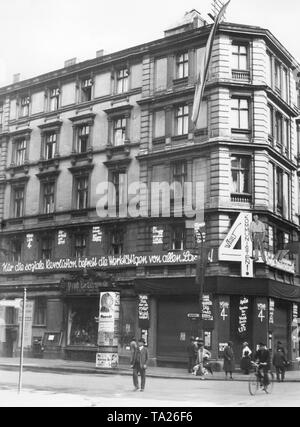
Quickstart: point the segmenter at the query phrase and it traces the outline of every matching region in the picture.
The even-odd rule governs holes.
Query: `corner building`
[[[204,291],[206,299],[205,341],[215,360],[221,358],[224,343],[232,339],[238,359],[243,340],[253,347],[263,339],[272,349],[279,339],[287,349],[291,360],[299,356],[298,311],[300,297],[298,257],[276,261],[273,256],[287,243],[299,240],[299,194],[297,124],[299,109],[297,84],[299,64],[267,29],[223,23],[217,33],[200,118],[195,129],[191,119],[197,72],[204,51],[210,28],[196,11],[191,11],[179,25],[166,31],[163,39],[78,64],[2,88],[0,94],[2,109],[0,207],[2,228],[0,298],[20,298],[25,285],[32,303],[26,345],[28,355],[33,354],[38,340],[46,344],[43,356],[94,361],[97,350],[97,322],[100,292],[118,290],[121,296],[118,342],[121,361],[129,358],[128,346],[132,336],[146,335],[153,364],[185,363],[189,335],[198,334],[199,290],[195,282],[196,270],[194,232],[186,218],[176,212],[176,195],[172,192],[167,196],[170,207],[170,216],[159,215],[161,204],[167,200],[162,190],[150,198],[151,183],[193,183],[191,202],[196,203],[196,182],[204,185],[206,236],[205,245],[209,253],[205,274]],[[268,263],[254,263],[251,277],[243,277],[240,238],[223,255],[220,248],[241,213],[250,221],[255,212],[267,226],[266,247]],[[19,320],[16,310],[6,308],[0,314],[6,320],[0,347],[2,355],[11,356],[18,352]],[[131,199],[127,186],[135,182],[144,184],[139,194],[141,206],[148,206],[149,214],[133,218],[122,214]],[[108,182],[114,183],[118,191],[108,193],[107,211],[116,205],[115,216],[99,217],[97,210],[101,184]],[[245,238],[245,223],[241,239]]]

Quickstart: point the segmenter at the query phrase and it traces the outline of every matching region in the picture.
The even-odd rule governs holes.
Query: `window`
[[[281,92],[281,69],[280,62],[279,64],[276,60],[275,65],[275,89],[280,92]]]
[[[86,102],[91,101],[92,97],[92,91],[93,83],[92,79],[85,79],[81,81],[81,102]]]
[[[123,93],[128,92],[129,86],[129,71],[126,67],[125,69],[122,69],[117,72],[117,93],[119,94]]]
[[[250,167],[251,163],[251,159],[248,157],[231,156],[231,193],[242,194],[250,194],[251,192]]]
[[[86,153],[88,150],[90,134],[90,126],[88,125],[81,125],[83,126],[78,126],[77,131],[77,153]]]
[[[283,154],[287,155],[289,154],[289,150],[290,132],[290,123],[288,119],[284,119],[283,122],[283,136],[282,140],[283,150]]]
[[[44,298],[36,298],[34,304],[34,325],[39,326],[46,326],[47,302],[48,301]]]
[[[235,129],[247,131],[249,130],[249,102],[247,99],[235,98],[231,100],[231,125],[232,129]]]
[[[16,166],[19,166],[24,165],[26,158],[27,142],[25,138],[22,138],[15,141],[15,162]]]
[[[173,178],[173,182],[180,184],[180,192],[178,188],[178,195],[177,193],[176,195],[177,191],[173,189],[171,199],[171,205],[174,204],[176,198],[176,202],[180,203],[182,208],[182,204],[184,201],[184,197],[185,183],[187,179],[187,162],[185,161],[177,161],[179,162],[175,162],[172,164]],[[183,200],[179,200],[178,198],[179,194],[182,199]]]
[[[283,70],[282,77],[282,97],[287,103],[288,101],[288,94],[289,84],[288,77],[288,73],[287,69],[284,68]]]
[[[176,134],[179,136],[188,134],[189,126],[189,107],[186,105],[182,106],[179,106],[176,110],[175,116],[176,126]]]
[[[165,111],[163,110],[157,110],[159,111],[155,111],[153,115],[154,124],[153,129],[153,137],[156,138],[161,138],[165,136]]]
[[[127,205],[127,175],[125,171],[120,172],[120,171],[116,172],[112,172],[112,182],[114,186],[114,196],[112,200],[112,206],[116,206],[116,214],[119,215],[122,206]]]
[[[79,300],[76,299],[70,300],[69,322],[69,326],[70,334],[68,337],[68,344],[75,346],[85,346],[90,347],[97,346],[98,330],[98,325],[95,321],[95,318],[99,316],[99,303],[97,304],[94,298],[90,298],[84,299],[80,298]]]
[[[15,187],[13,190],[13,198],[14,196],[13,203],[13,212],[14,218],[19,218],[23,217],[24,213],[24,203],[25,187],[21,186],[23,187]]]
[[[117,256],[122,255],[124,246],[124,230],[122,229],[113,230],[113,231],[111,235],[111,251],[113,255]]]
[[[182,225],[178,226],[172,227],[171,234],[171,249],[174,250],[184,250],[185,248],[185,239],[186,241],[185,232],[185,227]]]
[[[269,226],[268,229],[268,238],[269,244],[268,242],[269,250],[271,253],[275,253],[275,249],[274,232],[274,228],[273,226]]]
[[[82,233],[75,235],[75,258],[81,258],[86,256],[86,235]]]
[[[50,160],[53,159],[56,153],[57,138],[57,134],[54,132],[50,132],[52,133],[47,133],[45,137],[45,158],[46,160]]]
[[[113,140],[114,146],[119,146],[124,145],[126,137],[126,118],[119,118],[113,122]]]
[[[46,214],[50,214],[54,212],[55,208],[55,185],[54,181],[49,183],[44,183],[43,186],[43,213]]]
[[[59,109],[60,93],[60,89],[56,88],[50,90],[49,99],[50,102],[49,103],[50,111],[55,111]]]
[[[20,105],[20,117],[25,117],[29,115],[30,97],[28,96],[21,98]]]
[[[283,172],[280,168],[276,168],[276,193],[277,207],[277,211],[282,214],[283,212]]]
[[[283,119],[281,114],[277,112],[276,111],[275,118],[275,136],[277,145],[282,145],[283,127]]]
[[[41,257],[44,261],[45,260],[51,259],[52,255],[53,242],[52,235],[43,235],[41,239]]]
[[[17,263],[21,262],[22,248],[22,240],[18,238],[14,238],[11,242],[11,259],[13,263]]]
[[[188,52],[186,52],[176,56],[176,78],[179,79],[180,79],[188,77],[189,71],[189,57]]]
[[[269,118],[268,123],[269,127],[268,128],[269,137],[274,137],[274,111],[273,109],[269,104],[268,109]]]
[[[233,61],[233,69],[238,70],[248,70],[248,57],[247,46],[245,45],[234,44],[232,47]]]
[[[88,195],[89,179],[88,175],[83,177],[77,177],[76,180],[76,208],[79,209],[86,209],[88,206]]]
[[[267,84],[271,87],[272,87],[272,83],[273,69],[273,62],[272,57],[268,52],[267,54],[267,67],[266,71],[267,77]]]

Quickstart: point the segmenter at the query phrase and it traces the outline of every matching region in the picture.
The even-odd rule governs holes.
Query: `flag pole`
[[[25,322],[26,302],[26,296],[27,292],[26,288],[24,288],[23,295],[22,321],[21,334],[21,340],[20,359],[19,377],[18,388],[18,393],[20,394],[22,386],[23,368],[23,362],[24,344],[24,340]]]

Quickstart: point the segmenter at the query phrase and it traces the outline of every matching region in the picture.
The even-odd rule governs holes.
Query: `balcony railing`
[[[250,204],[252,201],[252,195],[248,194],[231,194],[231,202],[238,203],[246,203]]]
[[[241,81],[248,82],[250,81],[250,71],[248,71],[232,70],[232,79]]]

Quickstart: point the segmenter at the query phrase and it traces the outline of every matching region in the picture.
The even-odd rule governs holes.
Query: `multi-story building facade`
[[[210,28],[195,10],[185,17],[183,24],[167,31],[164,38],[114,54],[104,56],[0,89],[2,108],[0,210],[2,220],[1,243],[1,298],[21,297],[24,286],[32,303],[28,351],[35,339],[48,335],[50,341],[59,335],[56,357],[94,360],[97,349],[97,321],[100,292],[107,289],[118,290],[121,296],[119,335],[119,355],[129,357],[128,345],[132,336],[141,334],[139,319],[139,295],[149,306],[149,321],[145,325],[151,358],[158,363],[185,361],[188,336],[198,333],[198,324],[193,315],[199,312],[199,289],[195,283],[197,250],[191,222],[198,216],[188,218],[176,210],[187,194],[177,195],[174,186],[168,194],[163,186],[153,192],[153,182],[191,184],[190,203],[193,207],[197,201],[197,187],[204,190],[205,247],[210,250],[205,275],[204,290],[206,297],[205,339],[216,360],[222,356],[223,344],[232,339],[238,353],[243,340],[254,346],[262,339],[272,347],[277,340],[283,342],[293,360],[298,356],[298,338],[295,334],[300,288],[294,260],[277,260],[272,257],[290,241],[297,241],[299,232],[299,179],[297,175],[297,117],[299,113],[296,83],[299,64],[269,31],[260,28],[224,23],[220,27],[215,42],[200,118],[195,127],[191,119],[196,80]],[[248,223],[255,212],[267,227],[266,250],[269,254],[267,263],[254,263],[248,258],[252,272],[247,277],[241,269],[242,257],[238,234],[228,258],[221,251],[223,242],[241,212]],[[2,354],[12,354],[18,346],[18,318],[13,309],[6,309],[6,324],[2,347]],[[140,215],[126,215],[127,208],[134,196],[128,189],[128,184],[139,183],[138,204]],[[113,183],[118,191],[108,190],[107,204],[101,202],[106,181]],[[166,205],[167,215],[160,215],[159,202]]]

